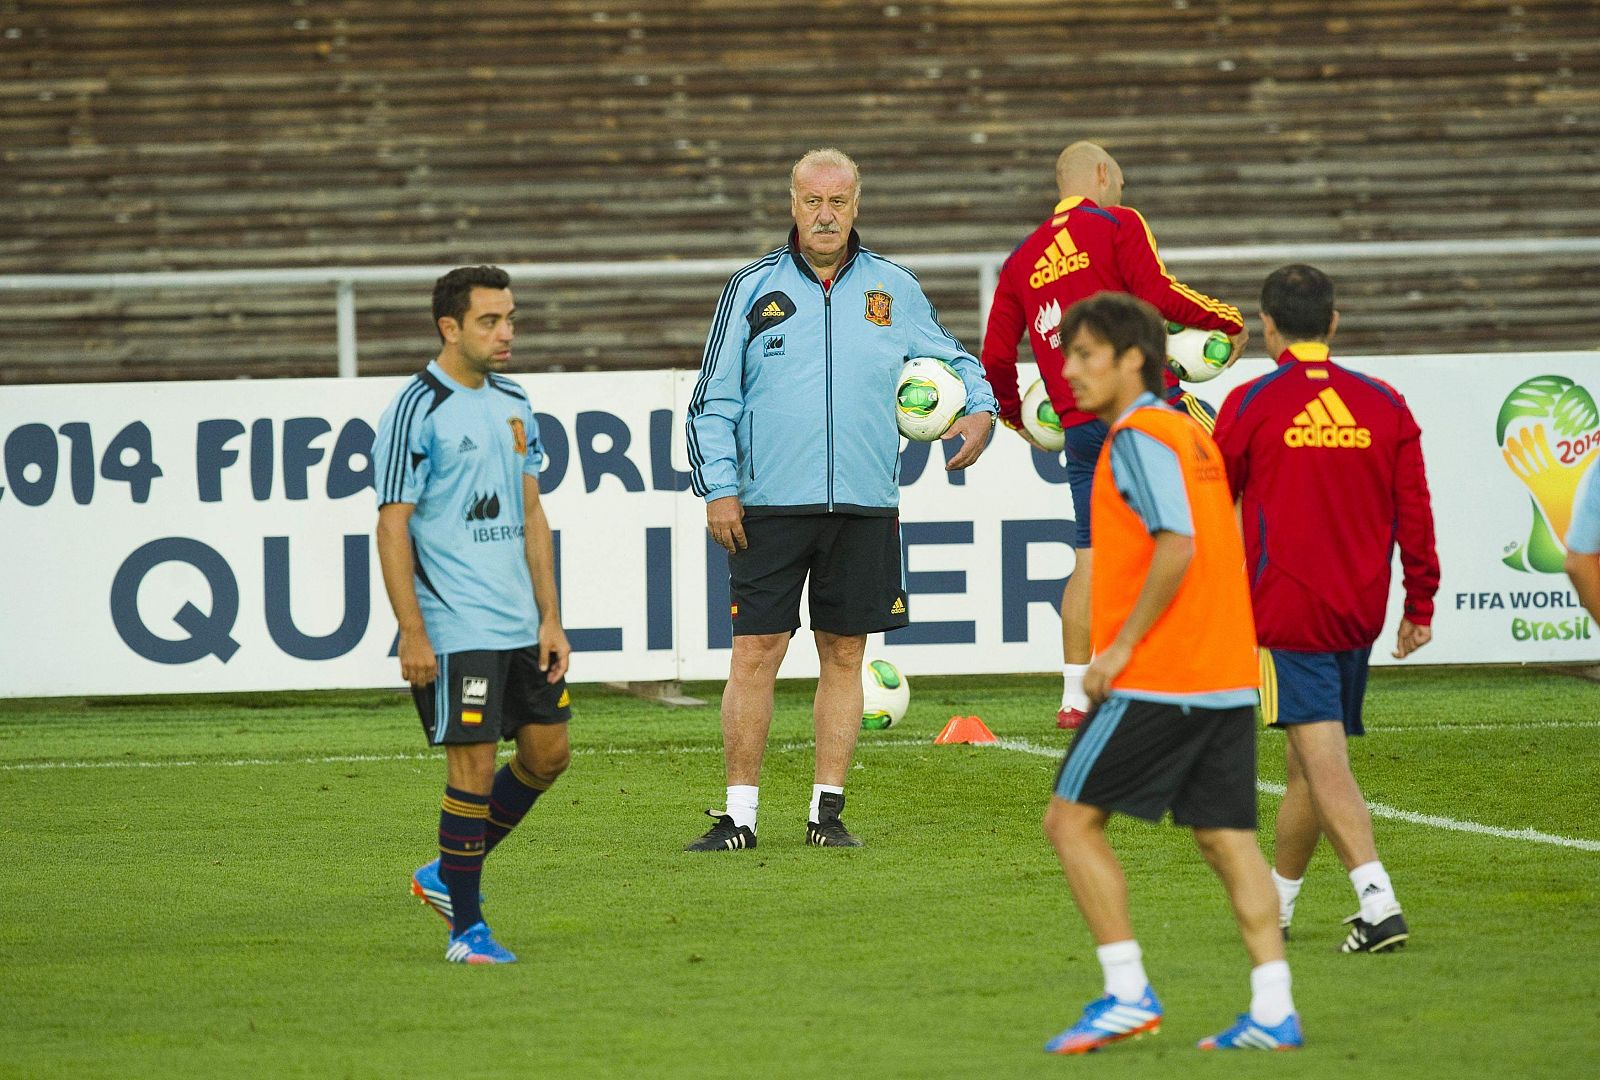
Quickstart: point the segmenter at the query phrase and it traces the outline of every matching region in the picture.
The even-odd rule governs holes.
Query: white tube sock
[[[729,785],[727,789],[727,801],[726,812],[733,820],[736,826],[750,827],[753,832],[756,827],[759,787],[752,785]]]
[[[1304,879],[1290,879],[1283,877],[1273,867],[1271,877],[1279,898],[1279,907],[1280,927],[1286,929],[1291,925],[1294,909],[1298,895],[1302,887]]]
[[[1375,925],[1401,910],[1389,877],[1380,861],[1373,861],[1356,867],[1349,872],[1349,877],[1361,907],[1361,917],[1365,922]]]
[[[1264,1027],[1276,1027],[1295,1011],[1291,993],[1291,974],[1286,960],[1266,962],[1253,968],[1250,975],[1252,995],[1249,1013],[1254,1022]]]
[[[1063,664],[1063,673],[1064,679],[1061,709],[1066,710],[1075,708],[1084,712],[1088,711],[1090,702],[1083,690],[1083,680],[1089,664]]]
[[[1096,952],[1104,972],[1104,992],[1125,1003],[1135,1003],[1142,997],[1149,984],[1142,962],[1142,952],[1136,940],[1131,939],[1097,947]]]

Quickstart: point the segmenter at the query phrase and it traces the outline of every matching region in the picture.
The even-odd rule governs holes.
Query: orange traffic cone
[[[947,724],[934,740],[935,745],[962,744],[992,744],[999,741],[978,716],[952,716]]]

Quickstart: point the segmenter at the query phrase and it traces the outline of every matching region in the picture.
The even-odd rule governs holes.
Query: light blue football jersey
[[[382,415],[373,445],[374,482],[379,506],[396,502],[415,505],[410,521],[416,593],[432,648],[440,655],[470,650],[507,650],[537,644],[539,616],[525,554],[523,474],[536,476],[544,461],[537,424],[527,395],[514,380],[490,373],[482,387],[473,391],[449,378],[435,360],[406,384]]]

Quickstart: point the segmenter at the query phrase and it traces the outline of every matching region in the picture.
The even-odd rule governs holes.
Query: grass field
[[[1168,1018],[1162,1034],[1082,1059],[1049,1058],[1040,1047],[1101,989],[1093,950],[1038,823],[1065,737],[1050,724],[1058,682],[1046,677],[915,679],[909,718],[890,732],[864,733],[845,818],[869,845],[860,851],[809,850],[801,843],[810,779],[809,685],[783,684],[763,786],[761,848],[751,852],[692,856],[681,851],[722,797],[715,683],[689,687],[712,705],[673,710],[587,687],[575,691],[574,768],[487,863],[485,911],[521,964],[472,970],[443,962],[444,924],[407,895],[408,872],[431,855],[443,770],[400,692],[0,703],[0,1077],[1009,1077],[1013,1076],[1588,1077],[1600,1070],[1600,748],[1600,686],[1548,671],[1376,671],[1368,701],[1369,736],[1352,748],[1358,775],[1374,803],[1440,820],[1378,820],[1379,844],[1415,931],[1411,947],[1392,957],[1335,954],[1354,897],[1331,851],[1319,850],[1299,906],[1290,957],[1309,1046],[1301,1055],[1199,1055],[1192,1042],[1227,1025],[1248,1002],[1247,964],[1219,889],[1183,831],[1121,821],[1112,829],[1131,881],[1135,924]],[[931,736],[953,712],[981,714],[1008,748],[932,747]],[[1263,781],[1282,781],[1282,738],[1268,733],[1260,744]],[[1543,839],[1457,831],[1452,821],[1549,834]],[[1276,798],[1260,799],[1268,838]]]

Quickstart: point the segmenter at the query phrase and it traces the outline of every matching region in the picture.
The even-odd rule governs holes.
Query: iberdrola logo
[[[1600,453],[1600,411],[1588,390],[1562,375],[1542,375],[1524,381],[1511,392],[1499,411],[1496,436],[1510,471],[1529,489],[1532,505],[1532,523],[1527,542],[1509,544],[1502,561],[1516,570],[1558,573],[1564,570],[1565,542],[1580,481]]]

